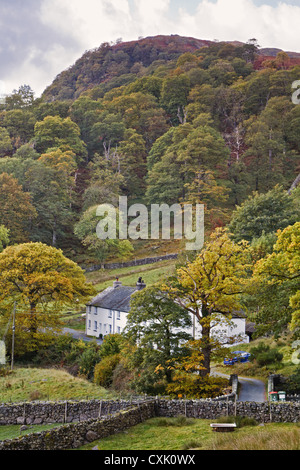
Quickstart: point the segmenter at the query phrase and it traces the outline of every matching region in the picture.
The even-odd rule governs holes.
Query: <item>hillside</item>
[[[82,264],[130,258],[143,258],[151,255],[172,253],[182,249],[183,245],[171,240],[134,240],[132,244],[120,243],[110,248],[89,235],[95,234],[96,220],[93,207],[102,203],[118,204],[119,196],[127,196],[130,204],[136,202],[147,204],[201,203],[205,205],[207,232],[218,226],[228,224],[236,207],[245,201],[255,191],[262,194],[272,190],[277,184],[287,191],[300,173],[299,108],[292,103],[292,83],[300,77],[300,60],[296,53],[287,54],[276,49],[259,49],[254,39],[245,44],[237,42],[213,42],[173,35],[151,37],[129,42],[106,43],[94,50],[86,52],[74,65],[59,75],[39,99],[34,99],[30,87],[24,86],[7,98],[0,112],[0,187],[15,188],[3,194],[2,224],[9,229],[11,242],[38,241],[62,248],[68,256]],[[15,193],[20,201],[12,212],[15,202]],[[21,200],[25,206],[18,212]]]
[[[143,38],[135,41],[125,42],[119,42],[115,44],[103,43],[100,47],[86,52],[73,66],[59,74],[51,85],[43,92],[43,98],[47,101],[77,98],[84,91],[100,84],[104,84],[103,90],[131,83],[140,72],[141,68],[149,68],[147,74],[153,73],[152,63],[155,67],[177,59],[182,54],[189,52],[194,53],[208,47],[219,46],[217,42],[173,35],[169,36],[158,35],[160,36]],[[259,62],[276,57],[281,50],[273,48],[262,48],[257,51]],[[240,50],[240,56],[243,56],[245,44],[235,41],[229,41],[222,44],[231,44]],[[293,59],[293,65],[300,64],[300,53],[288,52],[288,56]]]

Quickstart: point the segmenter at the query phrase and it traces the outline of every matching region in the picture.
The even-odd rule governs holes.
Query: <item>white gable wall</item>
[[[128,313],[116,310],[112,310],[100,307],[92,306],[87,306],[86,311],[86,334],[89,336],[99,338],[101,334],[103,336],[110,334],[121,333],[126,326],[127,318],[127,314]]]

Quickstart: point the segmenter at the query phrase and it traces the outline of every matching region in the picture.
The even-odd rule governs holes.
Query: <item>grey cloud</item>
[[[5,81],[14,75],[17,76],[19,70],[30,58],[30,63],[36,67],[41,67],[45,70],[51,72],[53,65],[48,60],[47,56],[50,50],[56,45],[60,45],[72,54],[79,49],[79,45],[74,38],[62,33],[56,29],[55,25],[47,26],[42,23],[40,17],[40,10],[43,0],[0,0],[0,80]],[[20,77],[20,86],[22,83],[22,77]]]

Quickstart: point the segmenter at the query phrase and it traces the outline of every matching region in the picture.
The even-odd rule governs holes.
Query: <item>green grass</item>
[[[116,398],[116,395],[99,386],[84,379],[72,376],[63,370],[30,368],[26,369],[22,368],[18,368],[5,377],[0,377],[0,402],[17,402],[38,400],[51,401],[78,399],[111,399]]]
[[[248,426],[236,429],[233,433],[217,433],[213,432],[210,426],[213,420],[190,419],[184,424],[182,420],[165,418],[153,418],[144,423],[140,424],[129,429],[125,432],[120,433],[92,443],[82,447],[81,450],[89,450],[96,446],[101,450],[116,450],[120,451],[131,450],[165,450],[169,451],[188,450],[232,450],[268,450],[269,448],[275,450],[300,450],[300,428],[297,424],[287,423],[277,423],[267,424],[263,426]]]
[[[131,286],[135,286],[138,279],[141,275],[147,285],[152,285],[167,276],[173,273],[175,262],[174,260],[167,260],[152,264],[139,266],[122,268],[117,270],[101,270],[89,273],[86,273],[87,281],[93,283],[97,290],[101,291],[110,286],[111,286],[117,276],[124,285]]]
[[[56,423],[56,424],[39,425],[29,426],[28,426],[26,430],[22,431],[21,430],[21,426],[19,425],[0,426],[0,441],[6,440],[10,440],[22,436],[33,433],[41,432],[43,431],[53,429],[63,424]]]
[[[97,445],[100,450],[181,450],[189,441],[201,438],[202,443],[209,439],[211,432],[208,421],[202,420],[190,420],[186,425],[176,422],[176,417],[173,425],[171,419],[163,419],[164,423],[162,423],[162,418],[154,418],[131,428],[126,431],[101,440],[85,446],[80,449],[85,450],[89,450]]]

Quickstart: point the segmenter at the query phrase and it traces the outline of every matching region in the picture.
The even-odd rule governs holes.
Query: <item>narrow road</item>
[[[263,402],[267,401],[266,395],[265,384],[261,381],[256,379],[241,377],[237,377],[240,385],[237,401],[243,402],[248,401],[259,402]]]
[[[259,402],[263,402],[267,401],[266,391],[264,382],[260,380],[238,376],[239,388],[238,396],[237,401],[243,402],[248,401]],[[220,376],[228,378],[230,377],[229,375],[220,373],[212,370],[211,374],[216,376]]]
[[[72,337],[79,340],[80,339],[81,339],[88,342],[95,341],[95,339],[97,343],[101,345],[103,342],[103,340],[101,339],[93,338],[89,337],[83,332],[68,328],[63,328],[62,333],[71,335]]]

